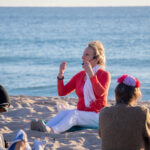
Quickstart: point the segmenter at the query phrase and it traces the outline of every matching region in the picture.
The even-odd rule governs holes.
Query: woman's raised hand
[[[84,63],[82,67],[87,73],[89,76],[89,77],[93,77],[94,75],[91,64],[89,64],[91,63],[87,61],[85,62]]]
[[[67,66],[67,63],[65,62],[63,62],[60,64],[58,77],[61,78],[62,78],[64,73]]]

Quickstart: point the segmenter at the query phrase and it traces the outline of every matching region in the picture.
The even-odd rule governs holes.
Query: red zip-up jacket
[[[78,100],[77,109],[81,111],[86,111],[99,112],[102,108],[106,106],[107,102],[107,96],[110,84],[111,76],[110,78],[110,73],[102,69],[99,69],[96,74],[92,77],[90,78],[92,85],[93,89],[96,99],[95,101],[91,101],[90,106],[91,107],[86,107],[85,104],[84,99],[84,95],[83,88],[85,83],[84,78],[86,74],[85,71],[78,72],[65,86],[63,80],[57,80],[57,84],[58,94],[60,96],[64,96],[74,91],[74,89],[78,97]]]

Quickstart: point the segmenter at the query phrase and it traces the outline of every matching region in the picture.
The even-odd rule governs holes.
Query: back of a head
[[[106,60],[105,59],[105,55],[104,48],[101,42],[99,41],[92,41],[88,43],[88,47],[91,47],[93,49],[95,57],[96,56],[97,56],[98,62],[99,65],[103,68],[105,68]]]
[[[10,101],[9,96],[6,90],[3,86],[0,85],[0,106],[9,105],[10,105]]]
[[[124,75],[122,76],[118,79],[118,81],[119,83],[115,89],[115,95],[117,104],[118,103],[122,103],[129,104],[133,99],[136,100],[137,100],[142,97],[140,96],[142,95],[140,89],[139,90],[140,85],[140,81],[139,83],[138,79],[128,75]]]

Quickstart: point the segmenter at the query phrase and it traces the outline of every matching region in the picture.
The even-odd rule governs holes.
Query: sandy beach
[[[34,139],[42,141],[46,141],[46,144],[45,149],[48,150],[56,150],[54,149],[61,150],[89,150],[93,149],[96,150],[100,149],[101,144],[100,140],[98,136],[97,129],[87,129],[78,131],[62,133],[63,134],[50,134],[42,132],[34,131],[30,130],[30,121],[33,119],[37,119],[48,120],[52,117],[56,115],[57,111],[57,102],[62,101],[66,101],[71,105],[76,106],[77,100],[78,99],[66,97],[43,97],[23,96],[10,96],[11,104],[11,105],[8,112],[0,115],[0,131],[8,141],[10,144],[13,139],[16,133],[19,129],[22,129],[27,133],[29,142],[32,147]],[[138,103],[141,105],[148,106],[146,107],[150,108],[150,101],[139,101]],[[109,105],[113,105],[114,101],[109,99],[108,104]]]

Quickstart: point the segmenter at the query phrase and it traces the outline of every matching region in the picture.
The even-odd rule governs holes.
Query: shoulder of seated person
[[[76,75],[85,74],[85,71],[83,70],[77,73],[76,74]]]
[[[110,75],[110,73],[109,72],[105,70],[100,68],[97,73],[97,74]]]
[[[102,108],[100,112],[101,113],[107,112],[108,110],[112,109],[113,106],[107,106],[103,108]]]
[[[145,112],[149,111],[149,110],[146,106],[142,105],[143,106],[139,105],[135,105],[137,106],[133,106],[134,109]]]

